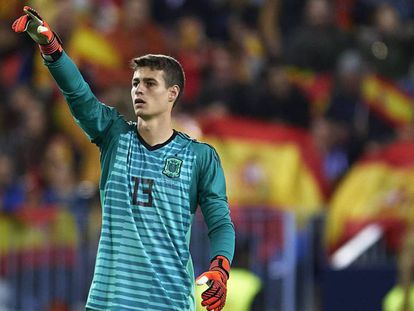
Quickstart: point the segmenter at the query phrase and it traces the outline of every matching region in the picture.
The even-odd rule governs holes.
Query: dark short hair
[[[132,59],[131,66],[134,71],[140,68],[144,67],[148,67],[152,70],[160,70],[164,72],[164,78],[166,86],[170,87],[174,85],[179,85],[180,91],[174,104],[178,101],[184,91],[185,83],[185,76],[184,71],[180,63],[174,58],[170,56],[159,54],[148,54],[143,56]]]

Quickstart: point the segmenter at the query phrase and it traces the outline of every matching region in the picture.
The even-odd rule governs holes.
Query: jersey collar
[[[165,142],[158,144],[152,146],[147,143],[141,136],[136,127],[136,133],[139,140],[144,147],[150,151],[153,151],[161,148],[171,142],[176,136],[178,132],[174,129],[173,128],[173,133],[170,138],[165,141]]]

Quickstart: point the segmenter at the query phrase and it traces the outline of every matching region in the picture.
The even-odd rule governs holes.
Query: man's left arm
[[[231,264],[234,255],[235,235],[234,227],[231,218],[226,193],[226,184],[224,174],[218,154],[212,147],[208,146],[208,151],[203,153],[200,176],[198,183],[198,200],[203,216],[208,228],[208,234],[210,242],[210,251],[211,260],[217,256],[225,256]]]
[[[213,148],[209,147],[207,152],[203,154],[198,185],[198,190],[199,204],[208,228],[208,234],[210,242],[210,256],[211,262],[209,270],[201,275],[196,279],[196,283],[200,285],[208,283],[209,287],[202,295],[202,304],[209,310],[221,310],[224,306],[226,298],[226,284],[230,274],[230,265],[233,258],[235,245],[235,233],[233,224],[230,217],[230,212],[227,200],[225,178],[218,154]]]

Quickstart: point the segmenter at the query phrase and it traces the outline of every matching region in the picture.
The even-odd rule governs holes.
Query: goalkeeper
[[[185,79],[181,65],[172,57],[161,55],[146,55],[133,59],[133,72],[131,88],[132,103],[136,116],[136,122],[127,122],[115,109],[105,105],[96,98],[75,65],[62,48],[62,42],[35,10],[25,5],[23,15],[14,22],[12,28],[16,33],[27,32],[38,45],[45,64],[56,81],[76,121],[90,139],[100,150],[101,171],[100,190],[103,215],[101,235],[98,248],[94,274],[86,305],[86,310],[195,310],[194,283],[194,273],[189,248],[191,227],[196,208],[200,207],[208,227],[211,250],[211,264],[209,270],[197,278],[196,284],[208,283],[208,288],[202,294],[202,305],[209,310],[222,311],[226,297],[226,285],[233,255],[235,234],[229,211],[225,190],[225,179],[218,155],[211,146],[196,141],[172,128],[171,111],[183,91]]]

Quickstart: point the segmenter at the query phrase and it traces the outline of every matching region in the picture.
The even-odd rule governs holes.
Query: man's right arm
[[[15,32],[20,33],[26,32],[38,45],[45,63],[58,85],[67,102],[76,121],[86,133],[92,141],[99,145],[100,139],[115,119],[120,117],[116,110],[100,103],[93,93],[76,66],[63,50],[61,45],[61,41],[55,32],[53,32],[47,22],[32,8],[25,6],[23,10],[25,14],[20,17],[13,23],[12,28]]]
[[[91,141],[95,141],[100,138],[105,131],[119,115],[116,110],[101,103],[95,96],[88,85],[83,78],[77,67],[64,51],[57,61],[50,62],[45,60],[45,63],[56,82],[69,105],[69,107],[76,121],[89,137]]]

